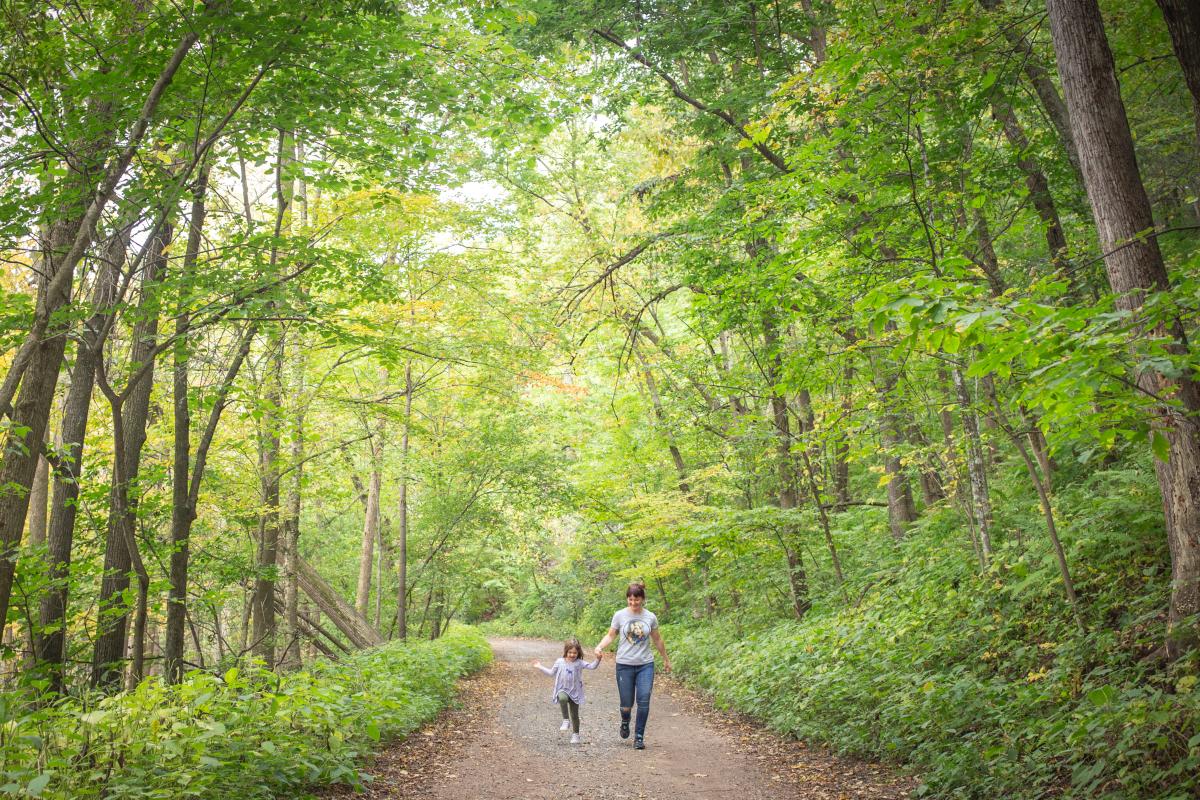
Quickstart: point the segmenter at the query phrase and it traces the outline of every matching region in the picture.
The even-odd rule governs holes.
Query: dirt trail
[[[618,738],[619,710],[611,656],[597,670],[585,672],[586,701],[581,710],[581,745],[569,745],[567,733],[559,733],[560,711],[549,699],[553,681],[528,665],[536,658],[549,665],[560,654],[559,643],[533,640],[492,639],[496,662],[479,676],[463,682],[463,704],[383,755],[369,771],[377,776],[366,795],[375,798],[435,798],[439,800],[567,800],[684,800],[709,798],[835,800],[862,798],[896,800],[907,797],[911,783],[873,765],[840,759],[771,734],[737,717],[714,712],[701,698],[658,676],[654,692],[644,751],[634,751],[631,740]]]

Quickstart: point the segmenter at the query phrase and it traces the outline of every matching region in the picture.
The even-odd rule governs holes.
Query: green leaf
[[[51,780],[51,773],[44,772],[32,779],[27,786],[26,791],[31,797],[39,797]]]
[[[1152,434],[1151,441],[1152,450],[1156,458],[1160,461],[1165,463],[1168,462],[1170,453],[1170,443],[1166,436],[1159,430],[1155,430]]]

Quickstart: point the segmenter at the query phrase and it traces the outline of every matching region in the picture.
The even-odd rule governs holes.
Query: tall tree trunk
[[[833,465],[833,475],[835,511],[842,511],[850,504],[849,468],[849,440],[845,433],[840,433],[834,446]],[[844,384],[841,389],[841,404],[843,418],[848,421],[853,413],[853,394],[854,366],[848,363],[843,371]]]
[[[1080,159],[1066,104],[1050,76],[1035,53],[1031,42],[1012,25],[1003,25],[1002,34],[1015,51],[1014,58],[1022,64],[1022,69],[1042,104],[1043,109],[1057,132],[1059,140],[1076,175],[1081,175]],[[1002,6],[1003,0],[980,0],[981,5],[990,10],[997,10]]]
[[[120,417],[120,424],[114,424],[114,475],[110,495],[110,507],[105,546],[104,569],[100,590],[98,632],[93,648],[92,683],[93,687],[114,688],[120,684],[129,620],[129,611],[122,596],[129,586],[129,573],[139,557],[128,548],[136,536],[136,500],[132,492],[139,473],[141,451],[145,441],[153,379],[153,355],[157,342],[158,326],[159,278],[165,267],[165,249],[172,232],[170,224],[164,224],[161,234],[148,242],[141,291],[138,320],[133,329],[130,365],[133,383],[125,388],[122,399],[115,404],[114,417]],[[135,671],[140,672],[146,604],[143,583],[139,580],[136,626],[133,648]],[[116,428],[123,429],[119,443]],[[123,453],[121,465],[115,453]]]
[[[360,553],[359,569],[355,605],[356,610],[360,616],[366,617],[368,613],[374,552],[379,531],[380,513],[381,475],[377,460],[380,454],[379,444],[372,444],[372,467],[368,483],[367,498]]]
[[[904,539],[907,528],[917,517],[909,481],[904,472],[898,450],[903,441],[899,415],[892,407],[898,376],[875,362],[874,366],[876,386],[885,405],[885,410],[880,422],[880,434],[884,458],[884,466],[888,479],[886,487],[890,533],[895,541]]]
[[[405,404],[403,428],[401,442],[401,472],[399,488],[398,515],[397,569],[398,578],[396,622],[397,634],[402,640],[407,638],[407,556],[408,530],[408,504],[410,431],[413,397],[412,366],[411,360],[406,362],[405,373]]]
[[[952,370],[953,381],[960,407],[965,440],[966,459],[975,521],[979,534],[982,562],[986,565],[991,559],[992,548],[991,533],[991,506],[984,450],[977,417],[970,393],[960,368],[956,366]]]
[[[781,344],[775,321],[768,316],[764,321],[764,335],[770,403],[774,432],[776,455],[776,467],[779,484],[778,493],[778,506],[785,512],[797,507],[796,481],[793,457],[791,450],[791,435],[787,402],[779,385],[782,368]],[[786,557],[793,612],[797,619],[803,618],[811,606],[807,574],[794,527],[790,521],[786,521],[780,539]]]
[[[1143,235],[1155,225],[1141,176],[1097,0],[1048,0],[1050,25],[1066,99],[1079,146],[1085,185],[1097,224],[1108,277],[1118,308],[1138,314],[1147,292],[1169,290],[1169,279],[1156,237]],[[1194,621],[1200,613],[1200,437],[1195,430],[1200,409],[1200,387],[1188,377],[1175,377],[1145,367],[1136,378],[1140,389],[1166,401],[1160,405],[1154,433],[1165,437],[1170,447],[1167,462],[1155,460],[1155,469],[1163,500],[1167,535],[1172,562],[1172,582],[1168,621],[1167,654],[1174,659],[1200,644],[1200,631]],[[1179,320],[1169,326],[1159,325],[1148,334],[1172,339],[1171,352],[1181,356],[1189,352]]]
[[[993,116],[999,121],[1007,139],[1014,152],[1016,164],[1024,176],[1031,202],[1042,223],[1052,268],[1066,279],[1073,295],[1076,293],[1075,278],[1069,259],[1068,242],[1045,174],[1030,153],[1030,143],[1014,111],[1002,93],[997,90],[992,106]]]
[[[288,670],[300,669],[301,664],[299,606],[299,596],[296,561],[298,554],[303,482],[305,419],[305,355],[297,336],[292,358],[293,376],[291,391],[297,400],[293,413],[288,488],[284,529],[284,585],[285,649],[281,657],[281,665]]]
[[[1181,66],[1186,84],[1192,97],[1194,120],[1198,146],[1200,146],[1200,5],[1194,0],[1156,0],[1164,17],[1171,38],[1174,51]]]
[[[189,544],[191,527],[196,515],[195,505],[191,500],[191,416],[189,402],[190,318],[186,288],[197,263],[202,242],[205,217],[208,170],[207,165],[201,168],[193,193],[187,244],[180,276],[181,294],[177,309],[173,362],[172,385],[174,436],[172,477],[172,517],[168,599],[164,653],[164,677],[167,683],[176,683],[182,678],[188,573],[190,553]]]
[[[100,352],[101,331],[116,299],[119,267],[125,260],[127,231],[118,231],[113,238],[97,277],[92,299],[94,313],[84,324],[70,377],[70,387],[65,401],[59,439],[63,452],[54,475],[48,535],[49,589],[41,600],[39,612],[42,633],[38,648],[38,659],[49,667],[52,692],[65,692],[66,617],[69,589],[69,576],[82,468],[83,450]]]
[[[44,456],[38,456],[33,482],[30,492],[30,505],[27,516],[28,544],[32,547],[39,547],[47,543],[47,522],[49,483],[49,463]]]
[[[268,364],[264,390],[265,409],[260,447],[261,494],[263,509],[259,521],[256,558],[258,573],[256,578],[253,608],[253,653],[273,669],[276,663],[275,570],[278,564],[281,514],[281,438],[283,407],[283,378],[286,347],[284,331],[279,323],[272,323],[268,329],[267,342]],[[275,172],[276,210],[274,230],[276,241],[271,250],[270,267],[273,275],[279,271],[279,238],[290,231],[294,181],[284,176],[296,160],[294,138],[290,132],[281,130],[278,137],[277,160]],[[273,299],[268,307],[278,309],[278,299]]]
[[[284,337],[278,327],[274,326],[268,335],[267,372],[263,387],[266,410],[263,416],[263,431],[260,443],[260,496],[263,508],[260,513],[257,534],[256,562],[258,573],[256,577],[253,604],[252,652],[272,668],[276,665],[276,621],[274,600],[275,572],[278,562],[278,550],[280,534],[281,466],[282,385]]]
[[[44,440],[55,389],[66,343],[67,320],[56,323],[28,348],[27,365],[19,379],[19,393],[12,409],[12,424],[5,432],[0,467],[0,625],[6,621],[15,571],[17,554],[25,524],[29,501],[29,490],[33,482],[41,445]],[[71,284],[69,280],[56,290],[54,278],[69,266],[63,262],[62,250],[69,245],[77,220],[62,220],[51,225],[48,247],[41,260],[47,277],[39,286],[38,307],[46,309],[47,319],[69,303]],[[0,406],[0,419],[5,410]]]

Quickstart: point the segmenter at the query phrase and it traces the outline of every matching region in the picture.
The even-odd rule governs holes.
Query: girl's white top
[[[537,667],[544,673],[555,677],[555,682],[551,697],[553,702],[558,702],[558,696],[560,692],[565,692],[570,699],[578,704],[582,704],[584,700],[582,669],[597,669],[600,660],[588,662],[577,659],[573,661],[568,661],[564,658],[558,658],[552,667],[548,668],[543,666]]]

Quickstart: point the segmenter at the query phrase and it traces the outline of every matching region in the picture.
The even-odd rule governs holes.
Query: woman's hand
[[[669,673],[672,671],[672,667],[670,659],[665,654],[663,658],[664,670],[665,673]]]
[[[603,650],[602,646],[598,645],[594,649],[594,654],[597,659],[601,659],[603,655]]]

